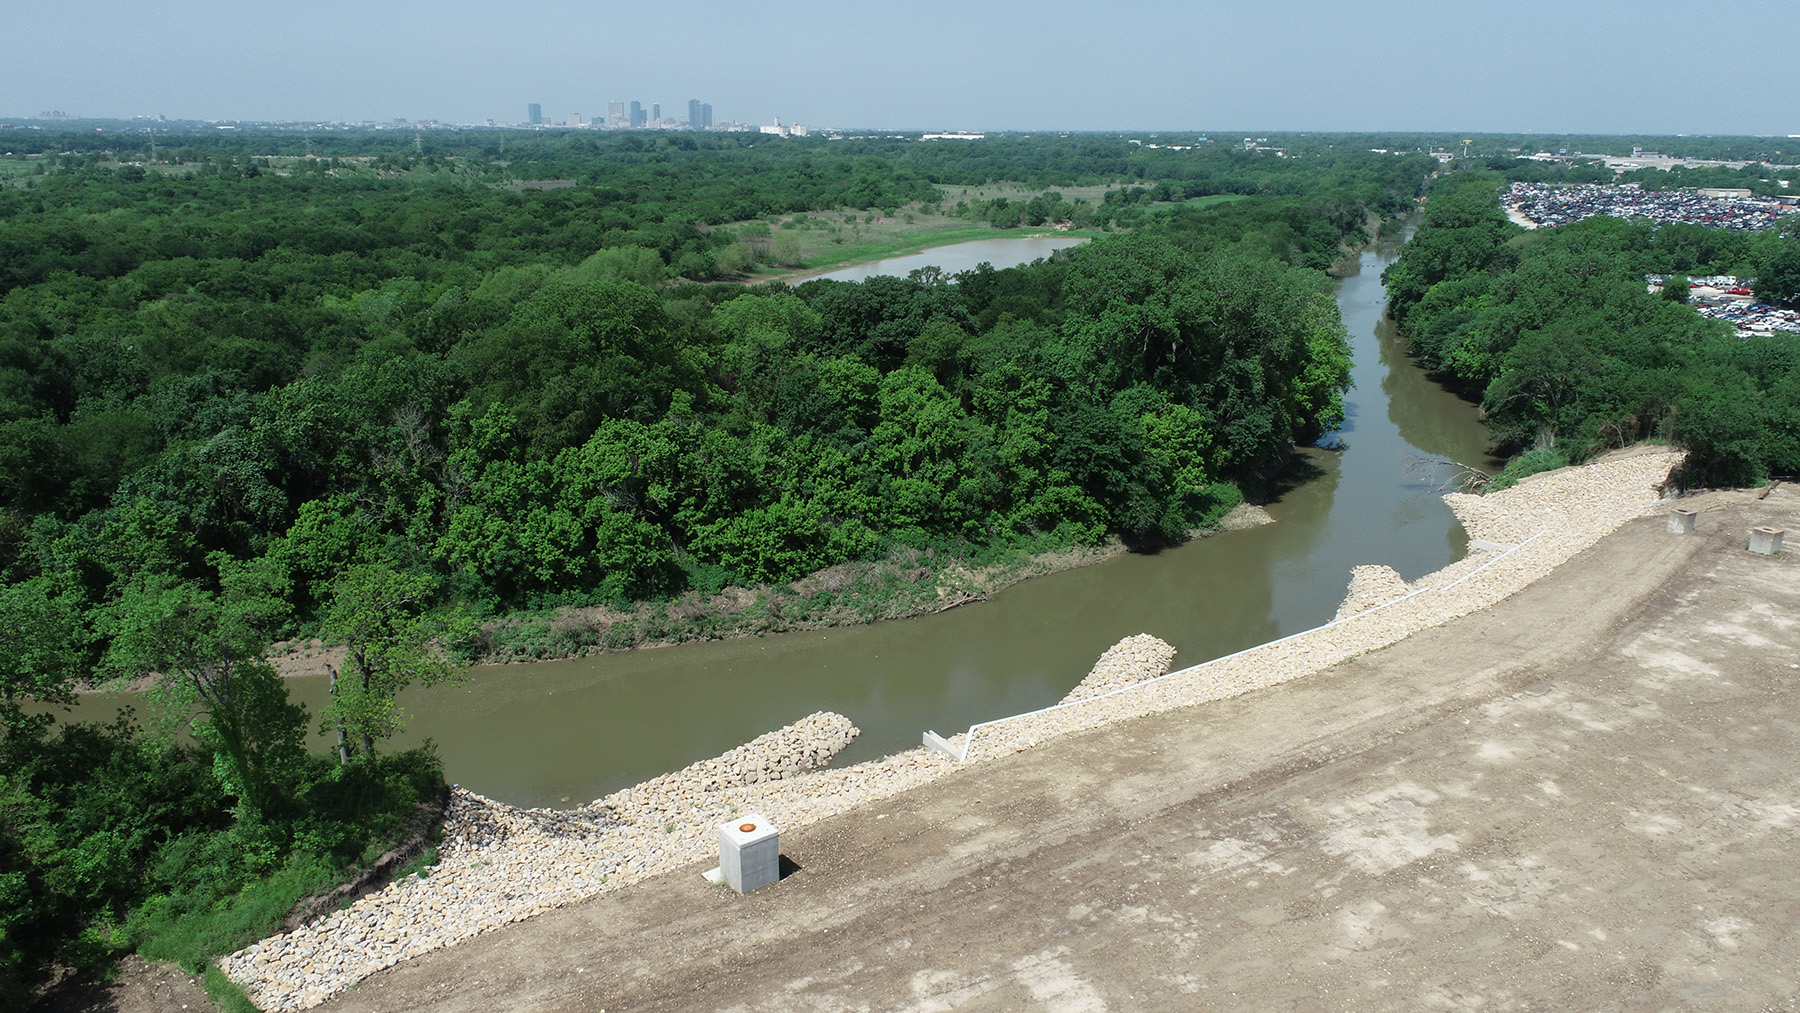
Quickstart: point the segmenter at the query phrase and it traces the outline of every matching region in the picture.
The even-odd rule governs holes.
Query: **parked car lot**
[[[1649,218],[1659,223],[1681,222],[1739,231],[1757,231],[1774,227],[1780,218],[1800,212],[1800,206],[1762,197],[1717,197],[1694,190],[1644,191],[1636,184],[1574,184],[1513,183],[1501,200],[1507,210],[1539,227],[1557,227],[1599,214],[1622,218]]]
[[[1754,280],[1728,276],[1694,276],[1687,279],[1691,285],[1687,302],[1704,317],[1724,320],[1732,324],[1740,336],[1786,331],[1800,333],[1800,312],[1756,301],[1753,292]],[[1644,276],[1650,291],[1658,291],[1671,276],[1653,274]]]

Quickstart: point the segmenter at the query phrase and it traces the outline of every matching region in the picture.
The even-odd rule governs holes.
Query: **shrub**
[[[1488,491],[1498,491],[1515,485],[1521,480],[1531,475],[1568,466],[1572,462],[1566,451],[1560,448],[1536,447],[1512,459],[1501,472],[1492,479],[1488,486]]]

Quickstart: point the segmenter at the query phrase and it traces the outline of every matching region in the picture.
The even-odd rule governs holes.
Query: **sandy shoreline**
[[[787,772],[755,782],[709,785],[693,767],[605,797],[573,813],[518,809],[457,789],[447,815],[442,860],[428,879],[397,882],[350,908],[222,959],[220,965],[267,1011],[308,1008],[384,967],[561,906],[715,857],[714,825],[745,811],[758,811],[784,829],[800,827],[937,779],[962,765],[938,753],[921,748],[848,768]],[[998,723],[981,730],[972,748],[960,735],[950,740],[978,760],[1014,753],[1060,735],[1142,715],[1218,700],[1307,675],[1494,604],[1548,573],[1622,524],[1659,508],[1661,484],[1681,455],[1661,448],[1641,448],[1580,467],[1539,475],[1487,498],[1455,494],[1445,497],[1475,541],[1494,545],[1409,585],[1362,575],[1361,590],[1370,610],[1303,634],[1057,710]]]

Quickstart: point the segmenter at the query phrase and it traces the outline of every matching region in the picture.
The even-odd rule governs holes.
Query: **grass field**
[[[1212,195],[1188,199],[1180,203],[1184,206],[1195,208],[1204,208],[1233,202],[1244,199],[1244,195],[1229,194]]]
[[[748,279],[757,282],[772,280],[790,281],[831,269],[916,253],[929,248],[982,239],[1064,235],[1090,238],[1102,234],[1097,230],[1074,230],[1049,227],[1002,229],[947,214],[928,212],[916,202],[896,210],[892,216],[877,210],[842,209],[780,216],[761,222],[740,222],[720,227],[744,236],[752,245],[762,245],[778,235],[791,234],[797,239],[801,267],[760,266]],[[954,207],[958,201],[990,200],[1000,196],[1021,203],[1044,191],[1019,184],[997,183],[976,187],[944,187],[939,208]],[[1056,188],[1064,197],[1098,203],[1108,186]],[[753,235],[759,225],[769,230],[769,238]]]
[[[825,271],[918,252],[930,248],[983,239],[1059,235],[1093,239],[1104,231],[1049,227],[1000,229],[962,217],[929,211],[917,202],[896,210],[891,216],[879,210],[847,209],[786,215],[758,221],[732,223],[718,228],[735,233],[752,246],[766,250],[777,236],[793,236],[801,266],[784,268],[760,263],[747,277],[747,281],[792,281]],[[1021,184],[993,183],[981,186],[941,188],[944,196],[936,208],[954,207],[959,201],[991,200],[1000,196],[1018,204],[1046,191]],[[1082,199],[1097,205],[1112,185],[1052,188],[1069,200]],[[1177,206],[1208,207],[1243,199],[1238,195],[1217,195],[1149,206],[1168,210]]]
[[[802,267],[785,269],[767,268],[755,276],[755,280],[794,280],[838,268],[917,253],[927,249],[978,240],[1003,238],[1010,239],[1052,235],[1090,238],[1102,234],[1096,230],[1060,230],[1052,228],[999,229],[983,224],[970,224],[965,220],[955,219],[956,225],[948,227],[933,227],[929,225],[909,231],[897,229],[885,235],[864,237],[852,244],[828,247],[819,256],[807,257]]]

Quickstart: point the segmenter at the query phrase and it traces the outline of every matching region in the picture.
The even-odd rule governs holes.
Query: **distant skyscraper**
[[[713,125],[713,107],[708,103],[702,103],[700,109],[701,121],[699,125],[701,129],[710,129]]]
[[[528,106],[528,122],[532,125],[541,125],[543,122],[541,103],[530,103]]]
[[[615,101],[608,104],[607,126],[620,127],[628,126],[624,103]]]
[[[652,125],[660,127],[662,120],[660,109],[660,104],[652,104],[651,111],[650,121]]]
[[[691,129],[701,129],[700,116],[700,107],[701,103],[696,99],[691,99],[688,103],[688,123]]]
[[[630,126],[633,128],[640,128],[644,126],[646,121],[644,109],[639,101],[633,100],[630,104]]]

